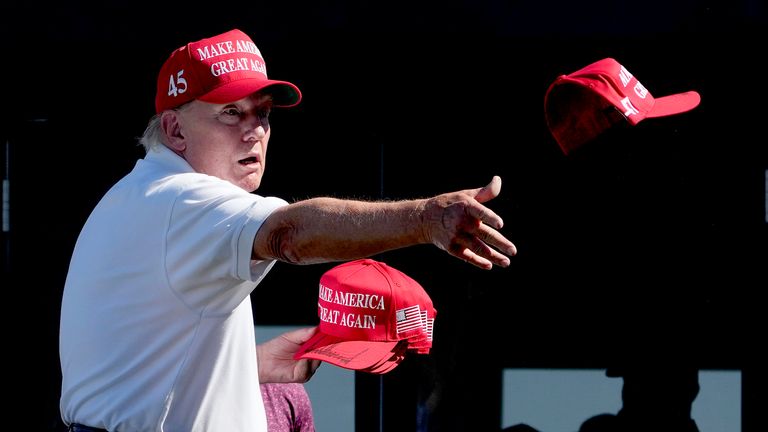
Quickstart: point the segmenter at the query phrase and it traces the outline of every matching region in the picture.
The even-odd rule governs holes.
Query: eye
[[[232,125],[237,123],[242,116],[242,112],[235,106],[231,105],[223,108],[219,113],[219,118],[223,123]]]
[[[241,114],[240,110],[236,107],[232,106],[227,106],[229,107],[225,107],[221,112],[221,115],[226,116],[232,116],[239,117]]]

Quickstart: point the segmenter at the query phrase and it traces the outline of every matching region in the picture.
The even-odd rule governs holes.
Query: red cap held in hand
[[[317,333],[301,346],[294,359],[306,358],[321,360],[344,368],[380,374],[390,371],[404,359],[407,351],[423,354],[428,354],[432,344],[433,326],[436,313],[431,300],[421,285],[408,276],[384,263],[370,259],[362,259],[338,265],[325,273],[320,279],[319,288],[318,313],[320,320]]]

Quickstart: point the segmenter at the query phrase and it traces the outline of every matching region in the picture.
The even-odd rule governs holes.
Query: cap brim
[[[401,363],[405,356],[398,356],[396,360],[392,360],[385,363],[375,368],[375,369],[367,370],[365,371],[374,374],[385,374],[389,372],[395,368]]]
[[[303,344],[294,356],[294,359],[312,359],[324,361],[346,369],[359,370],[371,368],[380,363],[392,357],[393,351],[398,343],[397,341],[350,341],[321,333],[317,333]]]
[[[369,368],[360,371],[376,374],[383,374],[389,372],[402,362],[405,358],[407,349],[407,341],[402,340],[394,347],[390,357],[385,359]]]
[[[701,100],[699,93],[695,91],[690,91],[661,97],[656,97],[654,101],[653,107],[646,116],[649,118],[669,116],[686,112],[691,110],[698,106]]]
[[[267,91],[272,95],[274,106],[281,107],[291,107],[297,105],[301,100],[301,93],[297,86],[291,83],[284,81],[258,79],[253,78],[241,79],[224,84],[204,95],[197,98],[203,101],[218,104],[233,102],[244,98],[254,93],[261,91]]]

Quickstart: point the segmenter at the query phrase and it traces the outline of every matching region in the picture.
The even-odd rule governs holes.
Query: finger
[[[479,203],[475,204],[474,203],[467,206],[465,210],[468,215],[478,220],[482,223],[489,225],[496,229],[500,229],[503,227],[504,223],[502,218],[490,209]]]
[[[513,256],[517,254],[516,245],[499,232],[484,224],[481,224],[477,231],[477,237],[483,242],[509,256]]]
[[[296,340],[299,344],[303,344],[313,336],[319,330],[317,325],[312,327],[306,327],[295,330]]]
[[[493,265],[497,265],[503,267],[508,267],[510,263],[509,258],[490,247],[487,244],[472,236],[464,236],[456,239],[449,251],[450,253],[463,260],[480,268],[488,270],[492,269]]]
[[[473,249],[467,248],[464,256],[468,256],[471,262],[481,266],[484,268],[490,269],[494,265],[505,268],[510,265],[510,261],[509,257],[501,253],[482,242],[475,240],[476,245]]]
[[[302,359],[297,362],[294,368],[294,376],[290,378],[287,382],[294,382],[305,383],[309,381],[313,376],[319,364],[315,364],[319,362],[319,361],[311,359]]]
[[[494,176],[488,184],[482,187],[477,188],[467,189],[459,192],[464,193],[469,195],[481,202],[485,202],[497,196],[500,192],[501,182],[501,178],[498,176]]]
[[[493,268],[493,263],[490,261],[481,257],[470,250],[466,248],[462,248],[460,253],[454,254],[456,256],[466,262],[485,270],[489,270]]]
[[[500,192],[501,188],[501,178],[496,175],[492,179],[487,185],[481,188],[477,189],[474,195],[475,199],[481,203],[486,202],[498,196]]]

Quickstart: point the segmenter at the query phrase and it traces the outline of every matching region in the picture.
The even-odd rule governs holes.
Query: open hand
[[[509,256],[514,256],[517,252],[516,246],[498,231],[503,227],[503,219],[483,204],[497,196],[501,188],[501,178],[495,175],[490,183],[483,187],[442,194],[427,200],[424,210],[424,218],[428,237],[433,244],[460,259],[489,271],[495,265],[508,268],[510,262]]]

